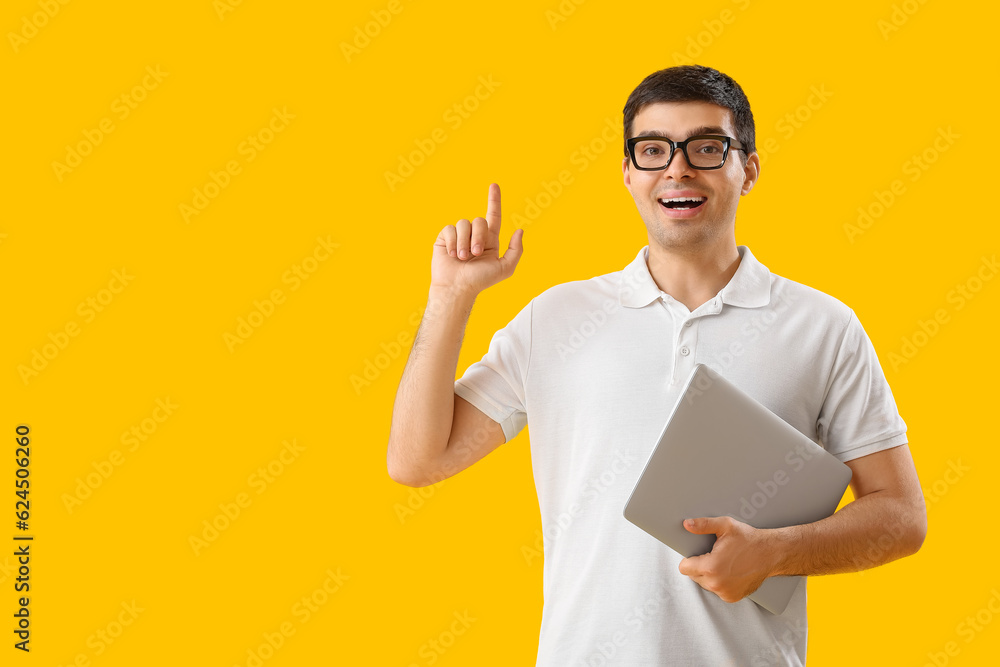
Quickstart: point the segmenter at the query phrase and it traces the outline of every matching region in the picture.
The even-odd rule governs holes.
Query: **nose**
[[[678,145],[674,149],[667,167],[663,169],[663,178],[671,178],[675,180],[685,177],[689,177],[693,176],[695,171],[688,162],[684,152]]]

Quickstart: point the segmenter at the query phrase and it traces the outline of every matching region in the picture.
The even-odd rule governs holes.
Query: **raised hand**
[[[499,256],[499,237],[501,225],[501,198],[499,185],[490,184],[486,217],[477,217],[471,221],[463,218],[454,225],[447,225],[440,232],[433,247],[431,287],[447,287],[459,293],[466,293],[472,296],[512,275],[522,253],[522,229],[515,230],[503,257]]]

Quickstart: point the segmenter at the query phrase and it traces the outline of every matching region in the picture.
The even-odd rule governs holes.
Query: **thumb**
[[[504,265],[504,271],[506,276],[512,274],[523,252],[522,238],[524,229],[520,228],[515,230],[511,237],[508,248],[501,259]]]
[[[699,518],[686,519],[683,523],[685,529],[694,534],[717,534],[723,530],[722,521],[715,517],[701,517]]]

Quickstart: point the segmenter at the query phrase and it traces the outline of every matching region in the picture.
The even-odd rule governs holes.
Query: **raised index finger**
[[[499,185],[495,183],[491,183],[489,190],[486,218],[488,228],[492,234],[499,234],[501,223],[501,197]]]

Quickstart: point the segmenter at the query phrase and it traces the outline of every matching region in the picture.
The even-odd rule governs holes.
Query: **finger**
[[[489,190],[486,219],[490,232],[494,234],[499,235],[501,224],[501,196],[499,184],[491,183]]]
[[[456,228],[452,225],[447,225],[442,230],[435,245],[440,245],[444,247],[447,254],[454,257],[456,254]]]
[[[511,276],[523,252],[522,238],[524,230],[519,228],[514,231],[510,240],[508,248],[500,260],[503,264],[503,272],[505,277]]]
[[[465,219],[461,219],[455,224],[456,232],[456,246],[457,254],[459,259],[466,259],[470,256],[469,251],[471,228],[471,224],[469,220]]]
[[[685,529],[694,534],[717,534],[722,528],[718,519],[710,517],[699,517],[701,518],[688,519],[684,520],[683,524]]]
[[[678,569],[681,574],[694,578],[702,574],[702,565],[704,561],[705,555],[683,558],[678,565]]]
[[[479,256],[488,245],[489,235],[488,223],[483,217],[477,217],[472,221],[471,244],[471,251],[474,256]]]

